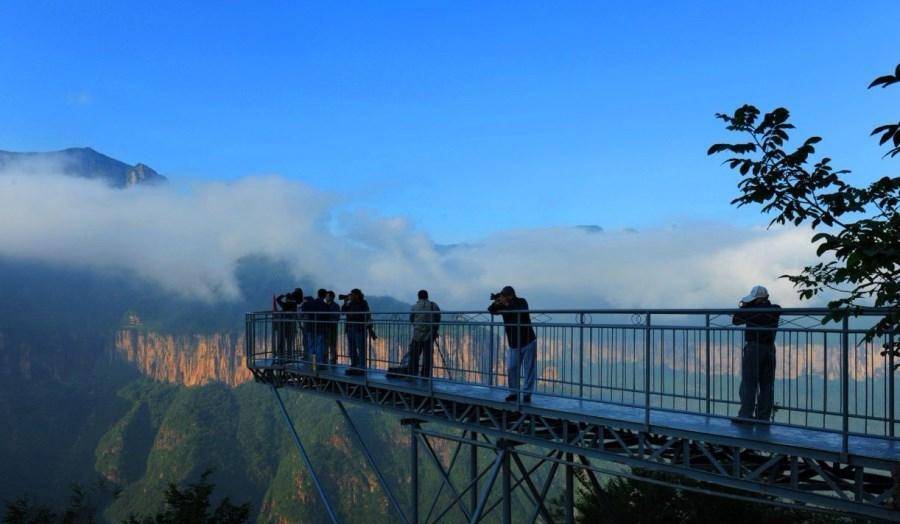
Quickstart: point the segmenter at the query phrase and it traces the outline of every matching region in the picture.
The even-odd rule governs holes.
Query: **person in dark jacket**
[[[311,296],[305,296],[300,303],[298,317],[301,321],[300,323],[303,352],[302,359],[311,361],[315,350],[314,346],[313,327],[312,321],[314,316],[313,314],[315,307],[315,299]]]
[[[337,350],[338,324],[340,320],[340,307],[335,301],[336,296],[334,292],[329,290],[324,300],[326,313],[327,311],[325,330],[325,345],[328,363],[334,366],[337,362]]]
[[[353,289],[345,298],[341,310],[345,316],[348,351],[351,362],[351,369],[347,370],[348,374],[354,374],[366,368],[368,337],[376,341],[377,337],[372,326],[370,308],[360,289]]]
[[[420,290],[417,295],[418,301],[412,308],[409,319],[413,329],[412,336],[409,347],[409,360],[407,372],[410,376],[418,375],[424,377],[432,377],[434,343],[439,337],[439,329],[441,317],[440,310],[437,304],[429,300],[428,290]],[[421,369],[418,368],[421,356]]]
[[[327,295],[327,290],[323,289],[318,289],[316,298],[304,302],[302,309],[305,317],[304,328],[308,337],[309,345],[307,352],[307,358],[311,360],[315,358],[316,362],[321,363],[327,363],[327,357],[325,347],[325,337],[327,318],[325,299]]]
[[[520,373],[524,373],[524,383],[521,390],[523,393],[522,402],[530,402],[536,379],[536,349],[537,339],[531,322],[528,302],[523,298],[517,297],[514,289],[510,286],[506,286],[497,295],[492,295],[493,301],[488,308],[488,312],[492,314],[501,314],[504,322],[507,341],[509,346],[506,359],[508,388],[513,392],[506,397],[506,401],[516,401],[518,397]]]
[[[752,422],[757,421],[767,423],[771,421],[774,398],[774,386],[776,357],[774,341],[780,318],[780,306],[770,303],[768,291],[762,286],[754,286],[749,294],[743,298],[739,304],[741,311],[734,313],[732,324],[746,326],[744,333],[745,344],[742,352],[741,383],[739,392],[741,403],[741,408],[735,422]]]
[[[281,362],[292,356],[295,348],[295,343],[297,327],[297,312],[302,301],[303,297],[303,289],[297,288],[291,292],[277,296],[275,300],[278,310],[274,317],[274,323],[273,330],[275,335],[276,343],[275,358],[276,362]]]

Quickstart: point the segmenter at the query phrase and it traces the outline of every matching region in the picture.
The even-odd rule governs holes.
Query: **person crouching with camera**
[[[345,314],[347,342],[351,368],[347,370],[346,374],[361,374],[366,367],[368,337],[375,341],[377,337],[372,326],[370,308],[360,289],[354,289],[347,295],[339,295],[339,299],[344,302],[340,310]]]
[[[506,397],[506,401],[517,401],[519,390],[523,393],[522,402],[530,402],[536,379],[536,335],[531,323],[528,302],[523,298],[517,297],[514,289],[510,286],[506,286],[499,293],[491,294],[492,303],[488,306],[488,312],[492,314],[502,314],[508,346],[506,363],[507,371],[507,383],[511,393]],[[520,376],[524,372],[524,383],[520,389]]]

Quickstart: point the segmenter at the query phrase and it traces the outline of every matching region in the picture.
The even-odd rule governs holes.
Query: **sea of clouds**
[[[796,272],[815,258],[809,230],[793,228],[772,229],[703,223],[634,231],[599,231],[595,228],[557,227],[503,231],[459,245],[441,246],[409,219],[358,211],[340,195],[326,193],[302,183],[277,176],[251,176],[232,182],[199,183],[186,190],[170,186],[113,189],[100,182],[45,173],[7,171],[0,176],[0,257],[51,262],[81,267],[126,269],[177,293],[206,300],[237,297],[240,292],[234,273],[240,259],[255,254],[286,261],[296,274],[338,291],[360,286],[366,293],[412,301],[416,290],[426,287],[445,310],[485,306],[488,293],[510,283],[537,308],[582,307],[731,307],[755,284],[767,285],[776,301],[786,306],[800,304],[789,283],[778,276]]]

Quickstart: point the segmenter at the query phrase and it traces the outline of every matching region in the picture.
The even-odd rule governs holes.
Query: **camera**
[[[502,297],[502,293],[497,292],[499,293],[491,293],[490,295],[490,299],[493,301],[495,301]]]
[[[349,294],[339,294],[338,297],[339,300],[344,301],[349,300],[349,299],[351,295]]]

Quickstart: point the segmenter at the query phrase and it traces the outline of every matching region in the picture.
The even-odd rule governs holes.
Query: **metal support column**
[[[501,522],[504,524],[511,524],[511,508],[512,492],[511,479],[510,452],[509,443],[505,441],[500,441],[502,450],[500,458],[502,462],[502,511]]]
[[[276,387],[272,386],[271,388],[277,400],[283,415],[301,455],[318,493],[324,505],[330,521],[334,524],[338,524],[339,521],[327,497],[303,444],[287,411],[283,401]]]
[[[566,524],[574,524],[574,468],[572,464],[574,463],[574,458],[572,453],[567,453],[566,456],[567,463],[565,467],[565,520]]]
[[[386,479],[378,467],[372,454],[362,437],[358,429],[352,420],[346,409],[341,401],[336,401],[339,408],[347,423],[359,442],[363,452],[370,465],[374,471],[391,505],[405,524],[409,522],[398,501],[395,497],[388,484]]]
[[[410,426],[410,470],[411,474],[410,487],[410,502],[411,510],[409,522],[413,524],[418,524],[419,520],[419,481],[418,472],[419,468],[418,451],[418,439],[417,432],[419,425],[419,421],[412,419],[403,419],[400,424]]]
[[[473,442],[470,447],[470,469],[469,474],[471,486],[470,495],[470,505],[474,514],[478,504],[478,444],[478,435],[475,431],[470,433],[470,438]]]
[[[500,453],[495,458],[487,482],[483,485],[481,494],[475,512],[471,514],[469,520],[470,524],[476,524],[480,521],[489,497],[503,462],[502,458],[509,451],[505,449],[500,449]]]

